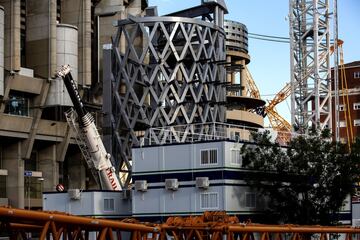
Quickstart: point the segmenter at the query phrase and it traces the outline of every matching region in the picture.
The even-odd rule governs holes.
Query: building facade
[[[77,81],[79,90],[88,109],[94,113],[100,133],[106,135],[109,129],[101,127],[103,119],[102,109],[103,77],[103,44],[110,43],[117,30],[112,24],[116,21],[127,18],[129,14],[133,16],[145,16],[148,5],[147,1],[141,0],[35,0],[0,0],[0,73],[0,205],[10,205],[14,207],[34,209],[42,207],[41,196],[42,191],[54,191],[59,183],[64,184],[66,189],[92,189],[97,188],[73,138],[73,134],[66,121],[64,114],[72,105],[62,81],[55,78],[55,72],[62,64],[71,64],[73,78]],[[228,65],[226,79],[230,87],[227,92],[228,111],[226,117],[230,123],[243,124],[253,127],[262,127],[264,119],[251,110],[263,105],[263,101],[245,97],[246,83],[241,69],[251,60],[247,52],[247,26],[235,22],[225,21],[226,46]],[[212,4],[211,1],[204,1],[203,5]],[[179,72],[178,77],[185,75]],[[182,12],[174,13],[181,16]],[[168,98],[169,103],[174,101]],[[242,80],[238,82],[239,76]]]
[[[81,160],[81,156],[78,148],[71,139],[71,133],[64,117],[64,113],[71,105],[65,88],[62,82],[54,77],[57,69],[64,64],[70,64],[72,68],[72,73],[78,84],[79,89],[88,108],[96,113],[96,119],[102,119],[100,111],[95,110],[101,110],[102,96],[102,45],[111,42],[110,38],[114,33],[113,21],[124,18],[129,14],[140,15],[147,6],[147,1],[137,0],[102,1],[98,0],[1,0],[0,19],[0,162],[0,205],[8,205],[21,208],[41,208],[41,191],[54,191],[57,184],[62,183],[67,187],[84,189],[93,187],[92,181],[87,178],[87,170]]]
[[[348,141],[348,136],[352,130],[354,138],[359,137],[360,133],[360,61],[355,61],[350,63],[344,64],[345,74],[341,74],[341,72],[339,69],[339,105],[336,107],[334,103],[334,111],[337,111],[338,111],[339,115],[339,140],[344,143]],[[332,116],[333,118],[333,128],[335,131],[336,124],[335,117],[335,113],[333,112]],[[348,104],[349,114],[346,110],[347,106],[347,98],[348,100]]]

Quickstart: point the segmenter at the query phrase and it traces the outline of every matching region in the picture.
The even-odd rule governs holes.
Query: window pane
[[[104,211],[114,211],[114,199],[104,199]]]
[[[245,192],[245,206],[251,208],[255,208],[256,206],[256,197],[255,193],[251,193],[247,192],[246,194]]]
[[[200,208],[203,209],[217,209],[219,208],[218,203],[218,193],[201,193],[200,196]]]
[[[5,107],[5,111],[4,112],[8,114],[14,115],[29,116],[29,107],[28,98],[23,97],[21,96],[13,95],[9,95],[9,99]]]

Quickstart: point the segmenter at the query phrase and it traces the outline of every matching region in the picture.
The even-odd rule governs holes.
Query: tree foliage
[[[273,218],[282,223],[311,224],[315,224],[328,225],[336,223],[339,219],[339,212],[349,194],[353,194],[354,187],[354,183],[358,182],[360,174],[360,142],[356,141],[353,145],[350,153],[344,144],[337,143],[330,140],[330,135],[329,131],[318,132],[313,130],[308,136],[299,136],[291,140],[287,148],[282,147],[275,143],[271,142],[268,130],[267,132],[254,135],[256,145],[250,144],[244,145],[242,149],[243,157],[243,166],[251,170],[256,170],[258,174],[253,174],[247,178],[248,183],[268,199],[268,204],[267,209]]]

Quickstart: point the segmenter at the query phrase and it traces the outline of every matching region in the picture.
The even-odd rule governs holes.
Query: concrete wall
[[[111,37],[116,34],[117,28],[113,26],[114,22],[123,19],[127,18],[128,14],[130,14],[134,16],[138,16],[143,15],[143,10],[146,6],[142,5],[143,0],[138,0],[128,1],[130,2],[125,8],[123,0],[102,0],[96,7],[95,11],[95,15],[98,16],[100,28],[99,33],[99,49],[101,49],[99,52],[99,62],[102,63],[103,59],[102,45],[111,43]],[[123,53],[125,50],[125,44],[123,44],[120,49]],[[138,37],[137,41],[139,41],[139,47],[142,47],[142,41]],[[102,65],[100,65],[100,76],[102,76]],[[124,43],[126,41],[120,41]]]
[[[4,43],[5,49],[5,57],[4,61],[5,65],[5,69],[9,71],[20,71],[21,64],[20,41],[20,0],[0,0],[0,5],[4,6],[5,12],[5,45]]]
[[[86,189],[86,169],[84,165],[85,164],[81,159],[81,154],[80,152],[71,156],[68,156],[68,174],[66,177],[68,178],[69,186],[68,186],[70,189],[75,188],[82,189]]]
[[[43,182],[43,191],[54,191],[58,183],[59,175],[57,158],[56,153],[56,145],[54,144],[38,151],[38,157],[39,165],[38,169],[42,172],[42,176],[46,181]]]
[[[78,84],[88,88],[91,84],[91,30],[91,0],[62,0],[61,3],[61,23],[75,25],[78,29],[78,75],[73,74],[74,79],[78,81]]]
[[[8,170],[7,185],[7,193],[9,201],[9,205],[13,207],[20,208],[24,208],[24,161],[21,157],[22,153],[21,152],[21,142],[17,142],[7,145],[3,145],[3,148],[7,150],[3,152],[3,168]]]
[[[27,30],[26,35],[26,63],[27,67],[34,69],[35,74],[44,78],[49,78],[53,76],[56,70],[56,20],[56,0],[27,0],[27,19],[26,26]]]

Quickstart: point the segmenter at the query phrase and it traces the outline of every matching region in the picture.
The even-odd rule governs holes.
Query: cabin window
[[[113,211],[115,210],[114,203],[114,199],[104,199],[104,211]]]
[[[201,165],[216,165],[218,162],[217,149],[208,149],[204,150],[201,150]]]
[[[200,196],[200,208],[203,209],[217,209],[219,208],[219,204],[218,193],[216,192],[209,192],[205,193],[201,193]]]

